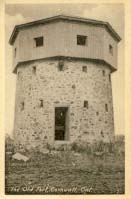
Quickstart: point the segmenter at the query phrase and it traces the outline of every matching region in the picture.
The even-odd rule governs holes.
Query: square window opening
[[[39,47],[44,45],[44,39],[41,35],[41,37],[34,38],[36,47]]]
[[[83,46],[87,45],[87,36],[81,35],[77,35],[77,45],[82,45]]]

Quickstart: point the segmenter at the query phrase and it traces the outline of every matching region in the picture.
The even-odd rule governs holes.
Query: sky
[[[62,14],[87,18],[105,21],[109,22],[122,39],[118,46],[118,71],[114,72],[112,75],[113,102],[114,112],[115,134],[124,134],[125,130],[124,106],[124,78],[125,74],[124,57],[124,5],[122,4],[84,4],[80,4],[76,3],[70,4],[71,3],[61,4],[47,4],[6,4],[5,13],[5,49],[6,77],[6,93],[5,91],[6,97],[5,103],[6,123],[6,133],[11,135],[13,131],[14,120],[15,100],[16,79],[16,75],[12,73],[12,48],[8,42],[11,34],[15,25],[41,19],[52,16],[56,15],[60,15]]]

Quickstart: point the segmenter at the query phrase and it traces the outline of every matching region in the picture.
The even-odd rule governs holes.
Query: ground
[[[27,162],[18,161],[14,160],[6,161],[6,194],[124,194],[124,154],[119,155],[119,154],[110,153],[102,155],[98,153],[90,154],[81,152],[67,151],[53,151],[47,154],[34,153],[30,160]]]

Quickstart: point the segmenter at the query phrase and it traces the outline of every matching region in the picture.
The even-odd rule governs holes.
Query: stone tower
[[[9,42],[13,47],[13,72],[17,74],[16,101],[14,128],[14,137],[17,144],[23,145],[29,148],[37,146],[43,148],[47,143],[52,144],[56,144],[71,143],[79,140],[91,143],[98,140],[102,140],[106,142],[110,142],[114,135],[113,107],[112,98],[111,73],[117,70],[117,44],[121,39],[109,23],[105,22],[82,18],[66,16],[56,16],[37,21],[15,26]]]

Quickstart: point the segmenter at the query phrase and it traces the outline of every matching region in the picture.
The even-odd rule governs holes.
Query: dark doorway
[[[68,107],[56,107],[55,110],[55,140],[66,140],[68,139],[67,132],[67,119]]]

